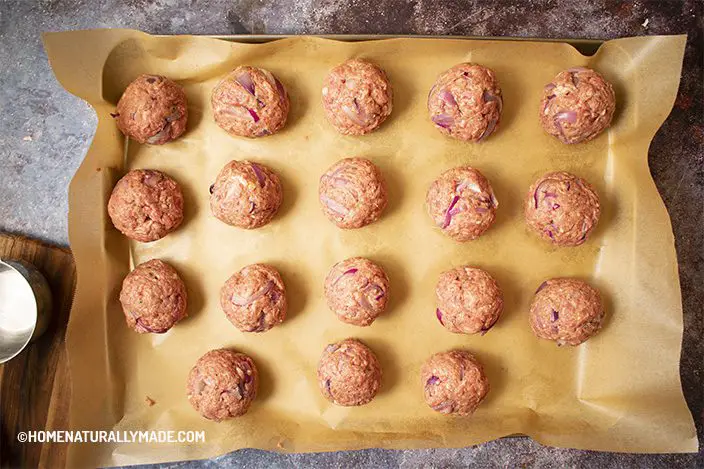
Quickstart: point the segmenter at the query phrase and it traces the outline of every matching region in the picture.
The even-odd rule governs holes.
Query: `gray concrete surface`
[[[685,316],[685,333],[681,366],[683,388],[699,432],[700,446],[704,445],[704,223],[704,180],[703,3],[694,0],[634,1],[530,1],[344,0],[293,0],[277,2],[270,0],[211,1],[177,0],[43,0],[0,0],[0,231],[19,233],[63,245],[67,244],[67,185],[88,148],[97,121],[90,107],[61,89],[50,70],[38,36],[43,31],[104,27],[128,27],[161,34],[243,34],[406,33],[448,35],[609,38],[648,34],[689,33],[682,83],[674,111],[652,142],[649,154],[651,170],[671,216],[676,237]],[[369,450],[352,452],[283,455],[255,450],[243,450],[205,462],[186,462],[163,467],[253,467],[272,468],[298,466],[333,467],[648,467],[704,467],[704,453],[683,455],[638,455],[605,453],[548,448],[524,438],[493,442],[469,448],[408,451]]]

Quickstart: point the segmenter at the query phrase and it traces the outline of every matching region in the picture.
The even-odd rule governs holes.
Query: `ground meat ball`
[[[177,322],[187,315],[187,294],[185,286],[175,269],[167,263],[156,258],[139,265],[124,278],[120,295],[120,299],[127,324],[131,328],[140,333],[163,333],[167,331]]]
[[[600,205],[598,196],[592,186],[584,180],[567,172],[555,172],[546,174],[534,183],[526,196],[524,208],[525,218],[528,225],[544,239],[560,246],[576,246],[584,243],[597,224],[600,214]]]
[[[210,350],[199,359],[189,373],[187,381],[187,397],[194,409],[207,419],[218,421],[240,416],[246,413],[257,394],[259,383],[258,371],[252,359],[247,355],[224,349]]]
[[[279,209],[282,202],[282,187],[278,176],[269,168],[259,163],[232,160],[222,169],[211,189],[210,204],[212,213],[220,220],[230,225],[247,229],[252,229],[260,227],[271,221]]]
[[[329,307],[337,316],[343,322],[359,326],[368,326],[385,310],[388,299],[389,281],[383,269],[366,258],[357,257],[344,260],[334,265],[329,272],[325,281],[325,295]]]
[[[486,138],[496,130],[500,121],[503,104],[501,90],[496,79],[494,72],[490,69],[477,64],[463,63],[455,66],[441,74],[431,89],[428,98],[428,108],[431,120],[442,133],[464,141],[480,141]]]
[[[386,185],[380,170],[369,160],[362,158],[347,158],[339,161],[335,164],[320,178],[319,195],[321,206],[327,218],[341,228],[346,229],[360,228],[377,220],[387,205]]]
[[[214,88],[211,98],[211,102],[216,123],[223,129],[232,135],[254,138],[273,134],[283,128],[286,122],[290,105],[288,94],[279,80],[270,71],[250,66],[240,66],[230,73]]]
[[[480,332],[484,334],[494,325],[501,315],[503,308],[503,295],[495,279],[484,270],[467,266],[463,266],[446,271],[441,274],[436,287],[437,306],[436,315],[441,324],[450,331],[456,333],[472,334]]]
[[[601,297],[598,291],[583,281],[567,278],[555,278],[543,282],[538,289],[531,304],[529,317],[531,328],[537,337],[554,341],[559,345],[579,345],[597,333],[601,328],[605,313]]]
[[[187,100],[186,95],[182,88],[174,82],[162,76],[154,75],[141,75],[128,86],[119,100],[114,116],[118,127],[123,133],[140,143],[157,144],[163,144],[176,139],[185,132],[187,121]]]
[[[426,202],[428,212],[433,221],[446,234],[457,241],[463,242],[475,239],[483,234],[494,223],[496,210],[498,204],[490,184],[480,171],[467,166],[450,169],[433,182],[427,193]]]
[[[596,137],[610,125],[615,109],[615,95],[612,85],[596,72],[590,69],[579,67],[560,72],[544,89],[540,110],[541,123],[545,131],[568,144],[578,143],[590,140]]]
[[[270,266],[259,264],[254,264],[245,267],[227,280],[221,291],[221,306],[230,322],[243,332],[265,332],[285,320],[287,312],[287,302],[284,285],[281,277],[277,270]]]
[[[181,189],[177,182],[167,175],[159,171],[153,170],[134,170],[129,172],[115,185],[108,203],[108,213],[115,227],[127,237],[142,242],[151,242],[162,238],[179,227],[183,219],[183,197]]]
[[[355,59],[347,61],[333,69],[325,78],[322,91],[323,103],[328,121],[341,133],[347,135],[361,135],[369,133],[379,127],[392,112],[392,89],[384,71],[372,63],[363,60]]]
[[[342,406],[354,406],[363,405],[371,401],[378,392],[381,384],[382,372],[377,357],[367,346],[357,339],[346,339],[340,342],[328,345],[323,352],[318,367],[317,375],[320,389],[322,393],[330,402]]]
[[[421,381],[426,402],[433,410],[445,414],[453,414],[461,416],[468,416],[473,413],[489,391],[489,383],[482,366],[476,358],[468,352],[460,350],[453,350],[432,355],[424,364],[421,369]]]

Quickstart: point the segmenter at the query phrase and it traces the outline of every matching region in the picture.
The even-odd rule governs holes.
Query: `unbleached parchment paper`
[[[398,39],[351,43],[304,37],[253,45],[200,37],[155,37],[126,29],[45,34],[44,40],[53,69],[65,88],[93,105],[99,120],[95,139],[70,188],[70,238],[78,269],[78,289],[67,337],[72,384],[71,425],[73,429],[157,430],[206,430],[206,444],[137,444],[71,445],[68,465],[114,465],[210,457],[244,446],[291,452],[369,448],[460,447],[522,432],[547,445],[601,450],[639,452],[686,452],[698,449],[694,425],[682,394],[678,370],[682,333],[682,315],[676,258],[670,221],[647,167],[647,147],[670,110],[678,87],[685,36],[628,38],[606,42],[593,57],[585,57],[565,43],[428,39]],[[426,96],[436,76],[455,63],[473,60],[495,69],[503,91],[504,110],[499,131],[481,144],[462,143],[443,136],[428,122]],[[544,171],[572,171],[593,183],[601,196],[604,215],[591,239],[579,248],[553,248],[526,231],[522,215],[522,200],[531,182]],[[614,84],[618,105],[613,128],[591,143],[568,146],[543,133],[537,119],[541,91],[557,72],[576,65],[595,68]],[[268,68],[279,77],[291,95],[291,111],[286,129],[274,136],[255,140],[231,137],[215,125],[209,103],[211,90],[223,75],[240,63]],[[185,222],[176,232],[151,245],[128,242],[111,226],[105,207],[114,181],[131,168],[152,168],[165,171],[181,183],[186,197]],[[321,81],[331,67],[353,56],[371,59],[386,70],[394,90],[394,113],[378,132],[357,138],[338,135],[325,121],[321,104]],[[553,276],[578,276],[598,286],[606,299],[607,319],[603,332],[578,348],[561,347],[533,336],[527,322],[528,305],[538,284]],[[187,403],[185,388],[186,374],[200,355],[221,346],[252,354],[262,375],[260,394],[247,416],[222,423],[204,421]],[[180,140],[159,147],[126,143],[110,116],[125,86],[140,73],[163,74],[183,84],[189,99],[189,129]],[[438,232],[425,212],[424,199],[429,183],[445,169],[464,164],[478,167],[491,181],[500,204],[495,226],[478,240],[459,245]],[[189,291],[189,317],[165,335],[139,335],[126,328],[118,300],[121,280],[133,265],[155,257],[172,262],[183,275]],[[284,189],[283,208],[272,223],[253,232],[222,224],[210,214],[208,188],[226,161],[246,158],[265,163],[280,174]],[[359,230],[341,231],[325,219],[317,203],[318,177],[339,158],[364,155],[379,165],[388,183],[390,203],[381,221]],[[506,311],[495,327],[483,337],[450,334],[435,319],[434,286],[440,272],[462,264],[481,266],[496,276],[505,295]],[[230,274],[253,262],[268,262],[281,271],[288,293],[291,314],[283,324],[264,334],[239,333],[219,308],[219,290]],[[472,418],[447,417],[431,411],[423,400],[418,368],[430,354],[458,347],[473,351],[485,365],[492,389]],[[325,307],[322,282],[330,266],[348,256],[367,256],[384,266],[391,280],[389,311],[367,329],[343,324]],[[381,392],[370,405],[343,409],[327,402],[318,391],[314,370],[325,344],[347,337],[362,338],[378,354],[384,373]]]

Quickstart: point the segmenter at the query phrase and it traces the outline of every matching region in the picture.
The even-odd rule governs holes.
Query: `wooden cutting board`
[[[20,354],[0,367],[0,467],[41,467],[56,468],[65,466],[67,444],[51,443],[18,443],[17,436],[19,431],[68,429],[70,387],[64,339],[76,283],[75,264],[70,250],[51,246],[27,238],[0,233],[0,258],[13,260],[20,259],[32,263],[44,274],[52,290],[53,302],[53,314],[46,332]]]

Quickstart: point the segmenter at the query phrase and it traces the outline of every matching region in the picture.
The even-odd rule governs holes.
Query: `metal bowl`
[[[23,261],[7,261],[0,261],[0,363],[4,363],[19,354],[30,342],[38,337],[45,331],[49,321],[52,302],[50,288],[44,276],[32,265]]]

